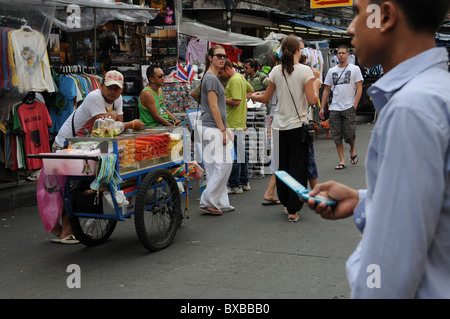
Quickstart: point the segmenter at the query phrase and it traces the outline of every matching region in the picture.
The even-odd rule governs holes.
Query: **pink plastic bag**
[[[60,190],[64,190],[67,178],[65,175],[46,175],[43,168],[40,174],[37,187],[37,194],[36,192],[38,206],[43,224],[47,232],[51,231],[59,221],[61,218],[64,206],[64,202]]]
[[[188,172],[189,176],[191,176],[196,179],[201,179],[202,176],[204,172],[203,168],[194,161],[195,162],[189,162],[188,165]]]

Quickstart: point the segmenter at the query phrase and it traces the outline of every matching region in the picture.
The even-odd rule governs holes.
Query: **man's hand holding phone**
[[[312,197],[319,195],[331,198],[338,202],[336,205],[328,206],[324,203],[318,203],[313,199],[299,199],[308,204],[308,206],[323,218],[326,219],[342,219],[351,216],[355,208],[359,202],[359,194],[358,190],[353,189],[345,185],[332,181],[318,184],[310,191],[309,195]]]

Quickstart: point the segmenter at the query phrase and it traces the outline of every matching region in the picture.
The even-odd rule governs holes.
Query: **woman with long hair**
[[[301,52],[301,42],[297,36],[287,36],[281,43],[282,56],[280,65],[275,66],[269,74],[269,84],[264,94],[254,93],[251,100],[268,104],[276,90],[278,100],[275,110],[272,124],[274,143],[274,147],[271,168],[274,172],[278,170],[284,170],[303,185],[307,185],[309,146],[305,139],[303,124],[307,123],[307,106],[318,103],[319,97],[320,80],[316,79],[310,67],[299,63]],[[277,179],[276,186],[279,199],[285,208],[284,210],[288,215],[289,221],[297,222],[299,218],[297,212],[302,208],[303,204],[299,199],[298,195],[282,182]]]
[[[236,210],[230,205],[227,190],[227,182],[231,172],[233,160],[231,157],[231,151],[227,146],[234,138],[232,133],[227,124],[227,118],[224,88],[217,76],[220,69],[222,69],[227,58],[224,47],[218,45],[214,45],[208,50],[206,58],[206,69],[201,84],[201,94],[200,98],[201,106],[201,122],[199,125],[199,131],[202,144],[202,156],[205,169],[207,185],[201,196],[200,203],[200,210],[206,213],[219,215],[227,211],[231,211]]]

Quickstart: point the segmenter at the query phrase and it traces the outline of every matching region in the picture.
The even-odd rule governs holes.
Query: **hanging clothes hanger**
[[[0,15],[0,26],[4,26],[12,28],[21,28],[19,27],[25,24],[26,25],[27,23],[25,19],[8,16]]]
[[[22,21],[24,21],[24,23],[21,27],[20,29],[23,31],[28,32],[33,32],[33,29],[32,31],[31,27],[28,26],[26,20],[23,19]]]
[[[34,104],[36,100],[36,96],[35,92],[28,92],[24,99],[21,101],[25,104]]]

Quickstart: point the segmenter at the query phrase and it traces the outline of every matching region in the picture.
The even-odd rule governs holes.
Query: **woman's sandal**
[[[70,235],[66,237],[61,239],[62,238],[55,239],[51,239],[51,242],[55,243],[66,244],[78,244],[79,242],[75,237],[74,235]]]
[[[261,204],[265,206],[274,205],[278,205],[282,203],[278,200],[272,199],[267,200],[265,198],[264,200]]]
[[[287,207],[285,207],[284,206],[283,211],[287,216],[288,214],[288,218],[289,222],[297,222],[299,219],[299,215],[297,213],[293,214],[289,214],[289,210],[288,212]]]
[[[208,214],[217,215],[221,215],[223,212],[217,209],[210,207],[200,207],[199,209],[204,212]]]
[[[337,170],[341,170],[346,168],[348,167],[344,164],[340,163],[339,165],[334,168]]]

